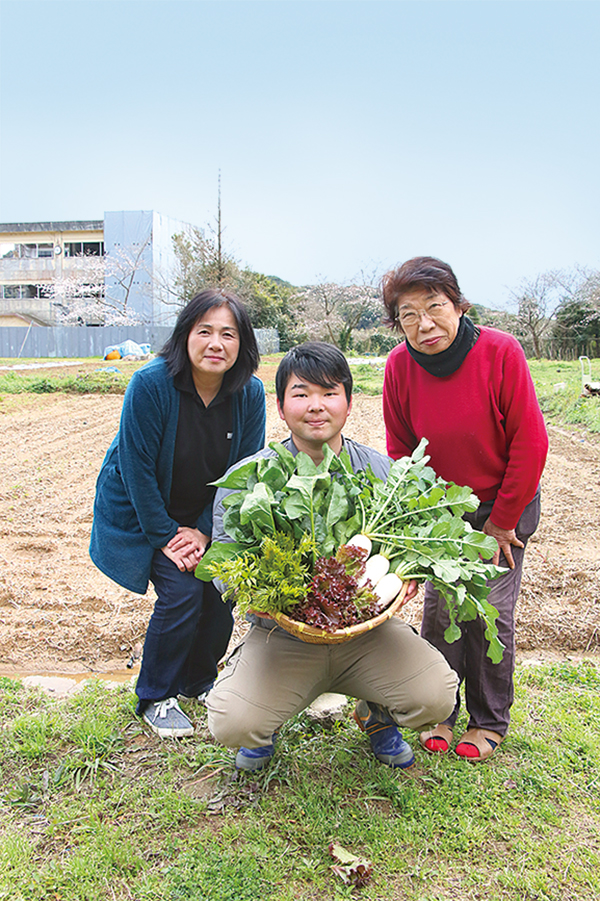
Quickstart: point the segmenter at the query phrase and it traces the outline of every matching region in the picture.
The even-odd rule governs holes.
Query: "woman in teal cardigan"
[[[232,632],[231,607],[223,602],[213,585],[196,580],[193,572],[211,538],[214,489],[209,485],[231,465],[265,446],[265,400],[263,384],[253,375],[259,364],[258,348],[246,309],[233,294],[207,289],[192,299],[179,315],[174,331],[158,357],[135,373],[125,395],[119,431],[107,453],[97,481],[90,554],[98,568],[117,583],[138,594],[145,593],[151,580],[158,596],[147,631],[141,668],[136,688],[139,699],[137,711],[160,737],[179,737],[193,733],[192,723],[179,707],[177,696],[201,696],[210,688]]]

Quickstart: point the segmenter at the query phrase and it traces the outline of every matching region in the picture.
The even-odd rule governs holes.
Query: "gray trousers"
[[[421,635],[439,649],[465,685],[465,697],[469,718],[468,728],[483,728],[505,735],[510,721],[510,709],[514,699],[513,677],[515,662],[515,609],[521,582],[525,548],[512,547],[515,568],[490,582],[491,590],[487,600],[500,611],[496,622],[500,638],[506,647],[501,663],[495,664],[485,655],[488,644],[484,634],[484,625],[480,619],[460,624],[462,636],[459,640],[450,644],[444,640],[444,631],[450,623],[444,599],[430,584],[426,583]],[[517,537],[526,545],[530,536],[535,532],[540,518],[540,489],[525,509],[516,528]],[[476,529],[481,529],[491,512],[492,503],[482,503],[476,512],[464,516]],[[453,728],[460,710],[460,698],[457,692],[454,710],[444,722]],[[507,566],[505,558],[501,553],[500,566]]]
[[[392,618],[371,632],[339,645],[319,645],[305,643],[277,627],[271,619],[253,626],[234,651],[206,700],[209,730],[217,740],[230,747],[260,747],[271,742],[273,734],[289,719],[307,707],[323,692],[336,692],[384,705],[398,725],[414,729],[426,728],[442,720],[450,714],[454,705],[458,682],[457,677],[441,654],[404,622]]]

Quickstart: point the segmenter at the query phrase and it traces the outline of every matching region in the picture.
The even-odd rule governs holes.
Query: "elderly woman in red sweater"
[[[525,546],[539,523],[540,507],[539,482],[547,454],[547,434],[524,353],[515,338],[496,329],[476,326],[465,314],[471,305],[462,295],[451,266],[433,257],[416,257],[384,275],[383,296],[389,323],[407,339],[390,353],[386,367],[383,400],[388,454],[395,459],[411,453],[424,436],[428,440],[432,466],[443,479],[470,486],[481,502],[477,512],[465,516],[474,527],[497,539],[498,549],[493,561],[505,567],[507,572],[491,583],[490,602],[500,611],[497,623],[500,637],[506,647],[501,663],[493,664],[486,655],[484,625],[479,619],[461,624],[462,637],[450,645],[443,637],[449,622],[443,598],[427,582],[421,634],[443,653],[464,684],[469,720],[466,733],[459,738],[455,753],[473,762],[489,759],[507,733],[514,694],[513,679],[515,654],[514,613],[520,586]],[[421,744],[432,753],[444,753],[450,748],[460,703],[458,694],[455,708],[448,720],[420,736]]]

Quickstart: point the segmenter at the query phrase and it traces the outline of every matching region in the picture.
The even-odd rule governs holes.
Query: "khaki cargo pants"
[[[262,620],[253,626],[231,655],[206,701],[209,729],[217,740],[230,747],[259,747],[270,743],[273,735],[285,722],[308,706],[323,692],[336,692],[385,706],[398,726],[417,730],[430,727],[445,719],[454,707],[458,678],[441,653],[421,637],[407,624],[395,617],[370,632],[339,645],[319,645],[305,643],[277,627],[272,620]]]

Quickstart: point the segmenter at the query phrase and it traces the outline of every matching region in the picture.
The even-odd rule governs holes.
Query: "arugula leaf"
[[[247,494],[239,510],[239,518],[242,525],[251,525],[254,536],[258,539],[262,538],[265,534],[272,535],[275,531],[275,525],[272,512],[272,505],[274,501],[274,494],[265,483],[257,482],[251,493]]]

